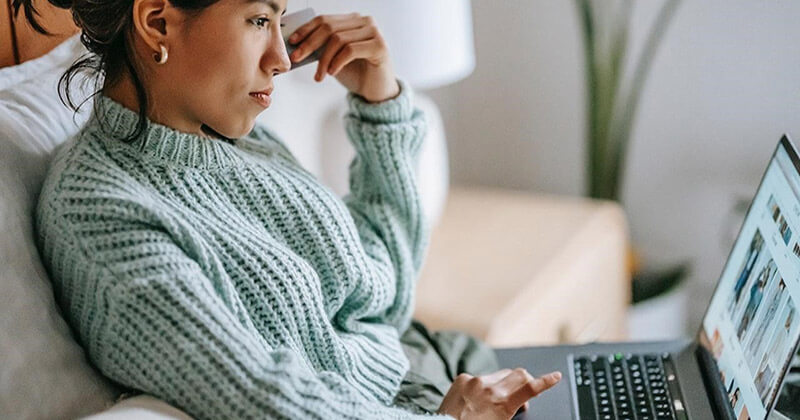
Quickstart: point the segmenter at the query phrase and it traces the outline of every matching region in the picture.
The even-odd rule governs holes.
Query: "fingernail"
[[[562,376],[561,372],[554,372],[549,375],[555,380],[560,380]]]

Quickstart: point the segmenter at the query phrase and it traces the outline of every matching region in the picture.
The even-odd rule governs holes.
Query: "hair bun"
[[[49,2],[57,7],[64,9],[68,9],[72,8],[73,4],[73,0],[48,0]]]

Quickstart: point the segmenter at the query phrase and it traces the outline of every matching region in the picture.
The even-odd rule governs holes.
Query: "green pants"
[[[478,339],[457,331],[442,331],[430,333],[419,321],[412,320],[411,326],[401,335],[401,343],[410,363],[410,369],[402,383],[394,404],[412,412],[422,414],[436,412],[455,378],[462,373],[467,373],[475,376],[487,374],[499,370],[499,366],[494,350]]]

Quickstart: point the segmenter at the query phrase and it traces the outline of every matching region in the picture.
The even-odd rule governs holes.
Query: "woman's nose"
[[[291,69],[291,62],[282,37],[279,32],[277,35],[273,37],[274,41],[270,44],[270,48],[266,55],[266,65],[268,66],[267,71],[274,75],[287,72]]]

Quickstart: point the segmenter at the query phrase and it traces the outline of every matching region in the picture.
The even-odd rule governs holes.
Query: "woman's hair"
[[[147,95],[141,82],[142,77],[137,71],[132,39],[127,38],[133,35],[132,12],[134,0],[47,0],[58,8],[70,9],[74,23],[81,29],[80,41],[90,53],[81,57],[72,64],[61,77],[59,81],[59,99],[76,112],[85,101],[99,93],[99,89],[78,105],[73,102],[69,88],[75,76],[82,72],[104,76],[105,81],[113,85],[118,82],[124,70],[128,71],[136,90],[139,106],[139,120],[133,133],[121,141],[130,142],[135,141],[142,133],[146,127],[147,103]],[[14,17],[18,16],[20,8],[24,11],[26,19],[37,32],[50,36],[51,35],[37,20],[39,13],[33,4],[35,0],[11,0]],[[172,6],[181,9],[190,16],[195,15],[218,0],[168,0]]]

